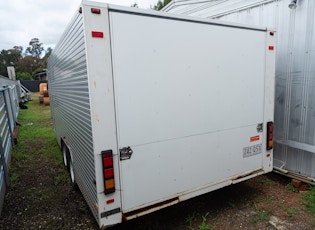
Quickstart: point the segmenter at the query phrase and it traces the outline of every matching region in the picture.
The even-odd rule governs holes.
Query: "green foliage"
[[[32,78],[31,74],[27,72],[17,72],[16,75],[17,80],[31,80]]]
[[[297,209],[293,208],[287,208],[286,210],[289,216],[293,219],[295,219],[295,218],[299,213],[299,211]]]
[[[192,214],[187,217],[186,218],[186,222],[189,226],[189,228],[193,230],[194,229],[193,226],[193,222],[195,221],[196,217],[196,212],[193,212]]]
[[[10,176],[10,186],[13,187],[17,186],[17,185],[19,181],[19,175],[18,174],[14,172],[15,173],[11,173]]]
[[[269,204],[273,203],[272,202],[272,198],[270,196],[266,196],[266,197],[256,199],[255,202],[256,200],[259,204],[259,202],[263,202]]]
[[[19,61],[22,56],[21,55],[18,50],[12,49],[8,49],[10,50],[2,50],[0,53],[0,75],[5,76],[7,76],[7,67],[9,66],[13,66],[15,67]]]
[[[207,223],[207,216],[209,215],[208,211],[203,217],[202,215],[202,222],[198,229],[201,230],[209,230],[209,227]]]
[[[198,213],[197,215],[196,212],[193,212],[192,214],[185,218],[187,219],[185,220],[188,225],[189,229],[193,230],[195,229],[194,226],[194,222],[196,221]],[[209,212],[206,213],[206,214],[202,216],[202,221],[200,225],[198,226],[198,230],[209,230],[209,227],[207,223],[207,217],[209,214]]]
[[[266,180],[262,180],[261,182],[263,186],[267,186],[275,184],[275,182],[274,182],[269,179],[264,179]]]
[[[31,76],[35,76],[36,71],[41,71],[47,68],[47,62],[52,50],[50,47],[45,51],[43,47],[43,43],[40,43],[39,38],[33,38],[29,43],[30,46],[26,49],[25,53],[23,54],[23,46],[15,46],[11,49],[5,50],[0,51],[0,75],[7,76],[7,66],[11,66],[15,67],[15,72],[16,70],[18,80],[27,80],[31,79]],[[45,53],[44,57],[41,57],[44,51]]]
[[[297,193],[298,191],[299,190],[295,187],[294,187],[292,183],[290,183],[286,185],[286,191],[289,192]]]
[[[270,216],[272,212],[272,211],[268,209],[268,210],[263,209],[259,208],[258,209],[257,208],[254,216],[254,220],[253,218],[252,221],[253,223],[264,222],[268,221]]]
[[[302,195],[304,196],[302,196],[305,202],[304,203],[305,206],[310,213],[315,214],[315,186],[313,186],[310,188],[311,189]]]
[[[169,3],[172,1],[170,0],[162,0],[164,1],[160,0],[159,0],[155,6],[154,5],[153,9],[158,11],[162,9],[164,7]]]
[[[268,210],[261,208],[259,208],[256,203],[255,201],[254,203],[255,211],[254,218],[250,221],[254,223],[262,222],[266,222],[268,221],[270,216],[272,212],[272,210],[270,209],[266,209]]]

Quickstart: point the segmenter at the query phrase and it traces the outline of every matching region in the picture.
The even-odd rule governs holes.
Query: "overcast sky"
[[[5,49],[10,49],[14,46],[22,46],[25,50],[29,42],[33,38],[38,38],[45,48],[49,47],[54,48],[64,30],[80,4],[82,0],[0,0],[0,50]],[[156,4],[158,0],[96,0],[102,2],[106,2],[118,5],[130,6],[136,2],[140,8],[146,9]]]

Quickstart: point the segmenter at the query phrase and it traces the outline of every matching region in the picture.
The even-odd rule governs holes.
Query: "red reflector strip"
[[[268,49],[270,50],[274,50],[274,46],[269,46]]]
[[[269,150],[273,149],[273,125],[274,127],[273,122],[267,122],[267,138],[266,149]]]
[[[106,203],[107,204],[109,204],[114,203],[114,199],[109,199],[111,200],[107,200]]]
[[[101,10],[97,8],[91,8],[91,12],[95,14],[100,14],[101,12]]]
[[[99,38],[103,38],[104,36],[103,32],[93,31],[92,32],[92,37]]]
[[[272,155],[268,153],[266,156],[266,157],[270,157]]]
[[[252,142],[260,140],[260,136],[258,135],[256,136],[250,137],[250,142]]]

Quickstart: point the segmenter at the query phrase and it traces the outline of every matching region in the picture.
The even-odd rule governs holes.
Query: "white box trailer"
[[[262,27],[253,27],[183,16],[176,16],[155,11],[115,6],[97,2],[83,1],[79,12],[77,12],[52,53],[48,65],[48,75],[52,117],[56,137],[63,150],[64,162],[70,172],[72,182],[77,184],[100,226],[107,227],[154,211],[188,199],[271,171],[273,166],[272,135],[274,105],[275,33]]]

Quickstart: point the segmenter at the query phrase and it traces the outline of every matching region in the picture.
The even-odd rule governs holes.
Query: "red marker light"
[[[109,199],[111,200],[107,200],[106,203],[107,204],[109,204],[114,203],[114,199]]]
[[[92,37],[99,38],[103,38],[104,36],[103,32],[93,31],[92,32]]]
[[[100,14],[101,12],[101,10],[97,8],[91,8],[91,12],[95,14]]]
[[[269,46],[268,49],[270,50],[274,50],[274,46]]]

